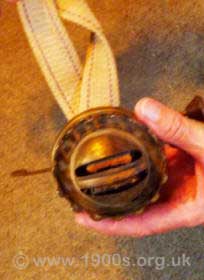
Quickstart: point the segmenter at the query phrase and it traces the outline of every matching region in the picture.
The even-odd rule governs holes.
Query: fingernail
[[[155,101],[150,99],[146,99],[144,100],[143,100],[141,105],[140,106],[140,112],[143,116],[145,118],[152,122],[156,122],[159,121],[161,113],[160,107],[158,103]]]

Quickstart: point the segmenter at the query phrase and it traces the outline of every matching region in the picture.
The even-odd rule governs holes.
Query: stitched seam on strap
[[[94,58],[95,52],[96,46],[95,48],[95,43],[93,43],[93,47],[90,59],[90,63],[88,76],[87,83],[87,109],[88,109],[90,104],[91,88],[91,82],[92,74],[94,63]]]
[[[30,19],[29,13],[28,12],[27,7],[24,1],[22,1],[22,5],[24,9],[25,15],[27,19],[27,21],[30,27],[31,31],[40,51],[43,58],[46,66],[47,66],[48,71],[52,77],[55,82],[57,87],[62,94],[62,96],[67,104],[69,108],[71,113],[74,114],[74,112],[66,98],[66,96],[59,84],[50,66],[48,61],[47,60],[45,56],[38,40],[35,34],[32,23]]]
[[[47,4],[46,0],[45,3],[45,4],[47,8],[46,10],[48,11],[48,15],[53,23],[54,26],[57,33],[59,37],[59,39],[63,44],[66,50],[70,61],[71,61],[71,66],[72,64],[73,69],[79,78],[81,77],[81,74],[77,66],[74,61],[73,56],[72,57],[71,52],[64,40],[63,38],[63,34],[62,36],[61,33],[53,17],[51,9]]]
[[[108,79],[109,89],[109,93],[110,101],[112,105],[114,104],[113,97],[113,84],[112,77],[113,79],[112,74],[111,68],[110,64],[109,55],[106,51],[107,64],[108,72]]]

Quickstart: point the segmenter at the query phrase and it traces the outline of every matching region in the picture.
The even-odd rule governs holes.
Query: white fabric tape
[[[18,4],[19,13],[26,33],[35,56],[49,86],[59,105],[68,119],[72,118],[75,115],[90,108],[101,106],[119,106],[119,92],[117,72],[115,60],[108,42],[104,35],[101,26],[87,4],[85,0],[21,0]],[[82,67],[77,53],[68,33],[63,25],[60,17],[66,20],[71,21],[91,31],[91,40],[87,52],[85,65]]]

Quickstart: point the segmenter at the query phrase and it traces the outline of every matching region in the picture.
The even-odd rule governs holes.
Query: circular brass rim
[[[153,196],[158,192],[161,186],[164,182],[166,177],[165,173],[166,167],[165,156],[164,156],[161,143],[159,143],[157,139],[149,130],[136,120],[134,114],[124,109],[117,107],[100,107],[88,110],[70,120],[63,130],[59,134],[55,143],[52,154],[52,160],[53,172],[54,172],[56,164],[55,156],[62,140],[67,131],[75,127],[79,122],[88,118],[94,118],[94,116],[102,114],[113,115],[124,115],[132,121],[134,121],[134,125],[137,125],[139,130],[141,130],[143,135],[145,135],[147,143],[149,141],[151,147],[154,147],[157,155],[157,160],[154,160],[155,154],[146,146],[141,144],[141,140],[137,139],[137,145],[139,144],[143,154],[147,160],[146,161],[148,164],[148,175],[145,179],[145,184],[153,178],[154,181],[157,176],[158,184],[158,188],[155,187],[156,191]],[[73,204],[78,205],[82,208],[86,210],[90,213],[97,213],[103,216],[114,216],[139,210],[135,208],[134,202],[130,203],[130,206],[126,205],[126,211],[124,208],[112,207],[116,210],[117,214],[108,214],[108,211],[97,211],[97,205],[99,205],[98,201],[96,202],[90,197],[86,195],[77,189],[76,184],[72,177],[72,186],[69,186],[75,194],[75,198],[73,195],[65,194],[65,195]],[[142,204],[140,208],[150,203],[146,201],[141,203]],[[159,168],[154,165],[156,161],[160,164]],[[101,207],[110,208],[110,207],[101,203]],[[125,133],[130,134],[128,131],[124,130]],[[151,173],[155,172],[155,174]],[[86,203],[83,202],[86,201]]]

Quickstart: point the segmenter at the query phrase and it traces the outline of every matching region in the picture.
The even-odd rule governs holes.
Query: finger
[[[156,135],[161,139],[166,142],[174,145],[184,150],[191,155],[204,163],[204,124],[187,118],[183,116],[179,113],[165,106],[159,102],[153,99],[149,98],[143,98],[136,104],[135,111],[138,119],[151,128]]]
[[[126,217],[121,220],[114,220],[109,218],[101,221],[95,221],[91,219],[87,213],[76,214],[76,220],[78,223],[87,227],[90,227],[98,231],[108,235],[130,236],[141,237],[165,232],[171,230],[187,226],[193,226],[192,221],[197,223],[203,223],[198,218],[198,210],[195,210],[192,202],[188,203],[190,204],[185,204],[175,207],[175,205],[167,204],[161,204],[153,205],[142,214],[138,215],[131,215]]]

